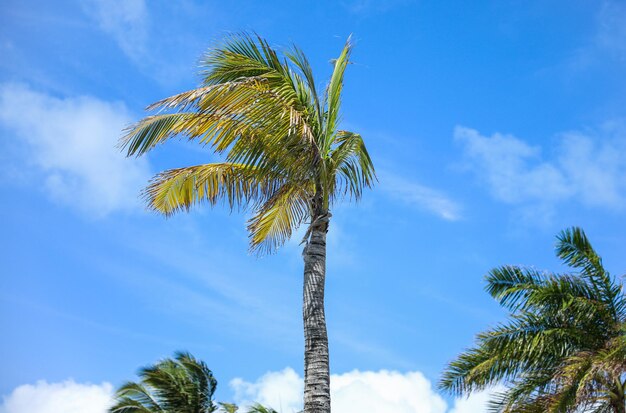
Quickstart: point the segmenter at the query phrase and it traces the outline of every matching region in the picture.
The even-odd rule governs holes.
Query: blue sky
[[[329,239],[327,310],[331,349],[331,368],[334,373],[396,371],[405,379],[418,371],[428,383],[435,383],[446,362],[471,343],[474,334],[501,319],[504,313],[483,293],[483,275],[499,264],[530,264],[543,269],[562,270],[553,253],[554,235],[566,226],[583,226],[614,276],[622,275],[626,266],[626,3],[618,1],[482,1],[470,2],[412,1],[264,2],[124,1],[97,0],[48,2],[5,0],[0,7],[0,177],[2,276],[0,280],[0,328],[5,334],[0,343],[0,394],[11,395],[16,387],[44,380],[48,383],[119,383],[132,378],[137,368],[182,348],[207,361],[220,382],[218,397],[223,400],[259,397],[266,372],[301,375],[303,343],[300,316],[302,266],[297,238],[274,255],[258,259],[247,254],[246,215],[205,207],[167,220],[144,210],[137,195],[152,174],[162,169],[215,160],[213,155],[189,143],[172,141],[142,159],[125,159],[114,147],[123,127],[143,116],[146,104],[197,85],[197,62],[204,50],[229,32],[253,29],[279,48],[296,43],[307,53],[323,85],[346,38],[353,33],[356,45],[347,75],[343,104],[343,127],[364,135],[381,181],[360,203],[335,207]]]

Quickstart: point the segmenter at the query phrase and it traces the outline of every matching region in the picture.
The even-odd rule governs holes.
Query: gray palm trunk
[[[304,373],[305,377],[304,394],[304,413],[330,413],[330,400],[329,348],[324,308],[324,295],[326,264],[326,238],[330,213],[322,213],[312,220],[308,241],[303,251],[304,267],[303,308],[303,314],[305,345],[305,360]]]

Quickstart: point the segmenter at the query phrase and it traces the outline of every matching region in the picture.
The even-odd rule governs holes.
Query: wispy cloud
[[[593,26],[590,34],[572,53],[564,62],[564,66],[558,65],[558,69],[565,69],[565,75],[578,75],[590,69],[610,65],[610,70],[621,70],[623,65],[626,61],[626,3],[615,0],[605,0],[597,3],[597,8],[592,21]]]
[[[626,62],[626,3],[619,1],[604,1],[599,10],[597,17],[597,23],[598,27],[595,39],[597,47],[605,50],[620,61]]]
[[[208,14],[215,17],[216,13],[212,5],[205,3],[193,4],[189,2],[167,2],[158,5],[144,0],[127,0],[122,2],[113,0],[88,0],[82,3],[85,13],[97,26],[105,34],[111,38],[134,65],[146,75],[167,86],[179,85],[182,81],[190,79],[193,74],[197,57],[205,45],[205,39],[197,37],[190,27]],[[164,13],[168,18],[162,19],[153,9],[157,6],[161,7],[160,13]],[[182,27],[180,21],[186,22]]]
[[[80,209],[90,215],[102,216],[118,210],[128,210],[138,205],[138,192],[150,177],[148,160],[144,159],[134,160],[126,159],[115,146],[123,128],[129,124],[131,119],[129,112],[122,103],[103,101],[89,96],[58,98],[34,90],[23,84],[0,84],[0,123],[8,140],[21,142],[24,147],[15,160],[24,172],[33,176],[29,184],[38,189],[42,187],[55,201]]]
[[[532,145],[512,135],[496,133],[488,137],[473,129],[459,126],[454,130],[454,139],[462,145],[468,168],[475,173],[485,185],[494,198],[510,204],[536,205],[548,208],[563,202],[575,202],[591,207],[618,209],[626,208],[626,129],[622,123],[608,123],[596,131],[590,132],[572,131],[561,133],[556,136],[555,145],[547,151],[540,146]]]
[[[135,62],[139,62],[148,56],[148,33],[149,17],[146,5],[145,0],[126,0],[121,2],[113,0],[91,0],[83,3],[83,7],[88,14],[92,16],[102,30],[114,39],[125,54]]]
[[[384,170],[379,172],[380,184],[380,189],[388,194],[395,199],[410,205],[416,208],[433,214],[445,220],[454,221],[461,219],[461,206],[443,193],[438,190],[429,187],[417,182]]]

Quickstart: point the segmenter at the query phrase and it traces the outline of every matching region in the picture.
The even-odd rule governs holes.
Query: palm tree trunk
[[[310,237],[303,251],[304,267],[303,314],[305,345],[305,375],[304,398],[304,413],[330,413],[330,385],[329,362],[328,340],[324,309],[324,294],[326,263],[326,236],[328,228],[329,212],[313,220],[310,230]]]

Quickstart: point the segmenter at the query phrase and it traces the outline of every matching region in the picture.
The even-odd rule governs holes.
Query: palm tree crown
[[[574,228],[563,231],[558,237],[556,253],[574,272],[569,274],[544,273],[528,267],[504,266],[491,270],[487,277],[487,290],[510,314],[509,321],[477,335],[477,346],[462,354],[446,368],[440,386],[456,394],[465,394],[483,389],[498,382],[507,384],[507,390],[497,395],[491,402],[491,410],[497,412],[625,412],[626,362],[626,301],[621,285],[605,269],[600,258],[581,229]]]
[[[202,86],[160,101],[148,107],[161,112],[142,120],[128,129],[121,143],[129,155],[141,155],[173,136],[183,136],[208,146],[215,152],[224,156],[224,162],[205,164],[168,170],[157,175],[145,192],[147,203],[153,209],[166,215],[188,209],[198,202],[207,201],[213,205],[222,200],[232,208],[251,208],[253,215],[248,224],[252,249],[262,252],[271,252],[287,240],[300,224],[325,218],[333,202],[345,194],[357,199],[361,196],[363,188],[371,186],[375,178],[373,166],[360,134],[338,129],[344,72],[348,64],[352,45],[349,39],[336,61],[330,81],[323,95],[318,92],[311,67],[304,54],[295,46],[281,57],[263,38],[244,34],[230,36],[222,45],[208,51],[201,62]]]
[[[152,366],[141,369],[139,373],[140,382],[127,382],[117,390],[115,405],[109,409],[110,413],[207,413],[215,412],[217,408],[213,401],[213,396],[217,383],[210,370],[205,363],[196,359],[188,353],[178,352],[173,359],[165,359]]]

